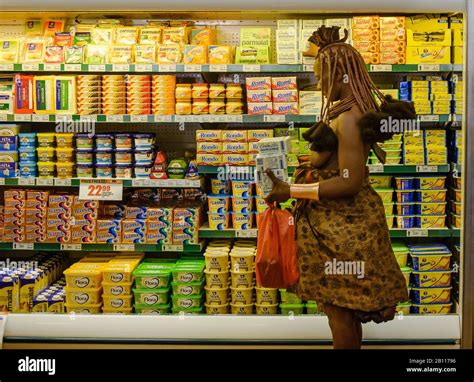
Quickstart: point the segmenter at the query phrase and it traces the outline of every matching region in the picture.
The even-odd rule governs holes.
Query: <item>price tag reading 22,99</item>
[[[122,200],[123,196],[123,182],[119,180],[105,179],[96,179],[92,180],[81,180],[80,184],[79,197],[80,200],[113,200],[118,201]]]

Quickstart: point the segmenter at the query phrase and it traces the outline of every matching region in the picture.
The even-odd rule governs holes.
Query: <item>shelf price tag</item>
[[[119,180],[107,179],[95,179],[91,180],[87,179],[81,179],[80,183],[79,194],[79,200],[122,200],[123,194],[123,182]]]
[[[407,237],[428,237],[428,230],[426,229],[407,229],[406,231]]]
[[[419,119],[421,123],[422,122],[438,122],[439,120],[439,115],[420,115]]]
[[[150,72],[154,69],[153,68],[152,64],[135,64],[135,72]]]
[[[39,69],[39,64],[22,64],[22,70],[25,71],[38,71]]]
[[[257,229],[249,229],[245,230],[236,230],[235,232],[235,236],[238,238],[256,238],[257,236]]]
[[[107,115],[106,117],[106,121],[109,122],[123,122],[124,118],[124,116],[122,115]]]
[[[72,122],[73,120],[72,115],[56,115],[56,122]]]
[[[13,71],[14,69],[14,64],[0,64],[0,71]]]
[[[303,65],[303,71],[306,72],[312,72],[314,70],[314,66],[312,65],[307,64]]]
[[[241,115],[226,115],[227,122],[232,123],[242,123],[243,121],[243,116]]]
[[[70,251],[81,251],[82,249],[82,245],[80,244],[60,244],[60,248],[61,250]]]
[[[149,180],[151,179],[132,179],[132,187],[146,187],[150,186],[151,181]]]
[[[35,180],[37,179],[30,177],[21,177],[19,178],[18,179],[18,185],[25,186],[33,186],[36,184]]]
[[[185,64],[184,67],[184,71],[187,72],[196,72],[198,73],[202,71],[202,65],[196,64]]]
[[[416,167],[416,172],[424,173],[425,172],[435,173],[438,172],[438,166],[425,166],[419,165],[417,166]]]
[[[44,64],[44,71],[61,71],[61,64]]]
[[[243,67],[243,72],[260,72],[261,68],[260,69],[260,65],[248,64],[244,64]]]
[[[54,179],[50,178],[37,178],[36,183],[36,185],[41,186],[53,186],[54,184]]]
[[[12,248],[12,249],[17,250],[33,250],[34,248],[34,244],[32,243],[13,243]]]
[[[209,71],[212,72],[227,72],[228,70],[228,66],[226,65],[221,65],[211,64],[209,67]]]
[[[383,64],[379,65],[370,65],[370,71],[375,72],[391,72],[392,70],[392,65],[388,64]]]
[[[89,64],[88,69],[89,72],[105,72],[106,68],[105,64],[93,65]]]
[[[49,115],[39,114],[33,114],[32,117],[32,121],[35,122],[49,122]]]
[[[173,116],[171,115],[155,115],[154,117],[154,121],[157,122],[165,123],[169,123],[173,121]]]
[[[130,65],[128,64],[113,64],[112,67],[112,71],[115,72],[129,72],[130,70]]]
[[[373,165],[368,165],[369,171],[369,173],[383,173],[384,171],[384,165],[382,164],[371,164]]]
[[[131,115],[131,122],[133,122],[146,123],[148,120],[147,115]]]
[[[80,118],[80,122],[97,122],[97,115],[92,114],[90,115],[81,115]]]
[[[175,64],[160,64],[158,68],[158,71],[161,72],[176,72],[177,69]]]
[[[6,122],[8,120],[8,116],[6,114],[2,114],[1,116],[0,114],[0,121],[2,122]]]
[[[135,245],[133,244],[114,244],[113,249],[114,247],[114,251],[135,251]]]
[[[5,184],[5,178],[0,178],[0,186],[6,185]]]
[[[285,115],[264,115],[264,122],[285,122]]]
[[[183,245],[163,245],[162,247],[162,251],[167,252],[182,252],[183,250]]]
[[[75,72],[82,71],[82,69],[81,64],[65,64],[64,67],[64,71],[71,72]]]
[[[68,187],[71,186],[71,179],[55,179],[54,182],[55,186],[64,186]]]
[[[439,71],[440,71],[440,65],[438,64],[422,64],[418,65],[418,71],[422,72]]]
[[[20,122],[30,122],[32,117],[32,115],[30,114],[14,114],[14,120]]]

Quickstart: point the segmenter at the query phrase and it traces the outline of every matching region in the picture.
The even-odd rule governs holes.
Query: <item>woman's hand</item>
[[[290,197],[290,185],[277,178],[271,170],[267,168],[266,172],[267,176],[271,179],[273,183],[273,187],[271,192],[265,199],[268,203],[272,203],[276,202],[281,203],[287,201]]]

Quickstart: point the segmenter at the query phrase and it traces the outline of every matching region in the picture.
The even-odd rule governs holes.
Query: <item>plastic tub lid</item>
[[[102,139],[107,138],[112,139],[114,138],[114,134],[101,133],[99,134],[95,134],[95,138],[98,139]]]
[[[155,137],[155,134],[153,133],[137,133],[133,134],[133,137],[136,138],[150,138]]]

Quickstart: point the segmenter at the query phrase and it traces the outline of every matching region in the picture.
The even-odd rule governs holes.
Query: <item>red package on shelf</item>
[[[32,114],[34,110],[34,104],[33,100],[34,98],[33,75],[21,74],[16,74],[14,78],[14,114]]]

